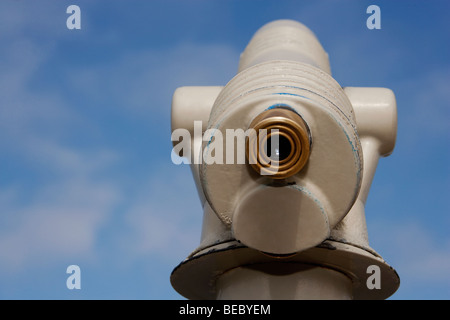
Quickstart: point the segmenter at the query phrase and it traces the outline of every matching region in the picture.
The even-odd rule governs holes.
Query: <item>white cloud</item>
[[[86,69],[70,69],[67,74],[68,83],[72,88],[96,101],[114,101],[115,106],[107,106],[117,108],[125,114],[159,117],[167,122],[158,122],[168,130],[165,138],[170,144],[170,118],[165,116],[169,114],[172,94],[178,86],[191,85],[225,85],[237,72],[239,52],[227,45],[217,44],[208,45],[188,43],[181,43],[169,48],[122,52],[117,58]],[[177,167],[170,162],[170,153],[164,156],[167,161],[166,166],[150,166],[147,182],[135,188],[140,190],[137,194],[129,195],[123,217],[124,224],[119,237],[118,246],[132,262],[140,258],[153,256],[168,260],[182,260],[199,245],[201,229],[202,212],[189,167]],[[164,138],[160,131],[155,136]],[[161,155],[156,155],[159,163]],[[138,181],[144,181],[141,175]]]
[[[0,55],[0,144],[3,159],[14,164],[0,184],[0,267],[2,271],[14,272],[23,271],[31,262],[34,266],[48,264],[68,256],[93,257],[99,229],[108,218],[111,210],[120,199],[120,190],[111,178],[105,178],[104,172],[116,164],[118,152],[100,146],[90,151],[83,148],[70,146],[65,138],[69,134],[80,134],[79,123],[85,124],[82,130],[88,128],[89,121],[72,108],[71,104],[60,92],[52,91],[43,92],[33,87],[33,78],[42,74],[41,66],[53,56],[52,47],[57,38],[47,41],[40,41],[35,37],[26,36],[33,31],[33,14],[50,14],[54,8],[47,12],[40,6],[33,12],[35,5],[10,7],[2,3],[0,16],[16,16],[18,19],[6,19],[14,24],[7,24],[14,36],[2,36],[2,48]]]
[[[402,283],[407,286],[422,284],[433,285],[437,284],[450,286],[450,242],[450,238],[441,238],[424,225],[416,221],[403,221],[399,222],[389,221],[379,221],[369,226],[373,231],[378,230],[378,232],[369,232],[369,238],[374,249],[378,252],[396,269],[399,274]]]
[[[158,168],[158,173],[148,177],[148,184],[142,186],[139,193],[133,199],[133,203],[126,212],[124,220],[126,225],[121,236],[121,242],[126,244],[131,261],[140,257],[160,257],[166,260],[182,260],[200,244],[200,239],[203,210],[197,195],[190,169],[186,166],[177,167],[171,163],[166,166]]]
[[[443,66],[442,68],[429,70],[429,72],[418,79],[412,79],[404,83],[402,89],[409,94],[406,101],[407,105],[401,107],[404,124],[411,129],[412,141],[422,136],[431,137],[443,137],[450,141],[450,128],[449,124],[450,118],[450,92],[447,87],[450,82],[450,66]]]
[[[74,178],[52,183],[45,182],[41,190],[34,191],[33,200],[28,204],[21,201],[21,188],[17,188],[3,192],[1,198],[2,215],[0,220],[2,224],[2,230],[0,234],[0,266],[3,271],[16,272],[21,270],[31,263],[33,265],[48,265],[54,262],[68,257],[82,259],[91,259],[95,257],[95,246],[98,240],[98,233],[99,229],[108,217],[110,210],[119,199],[118,190],[112,185]]]
[[[123,208],[123,226],[119,227],[117,249],[132,261],[141,257],[155,256],[165,259],[182,260],[200,243],[202,212],[189,169],[177,167],[170,163],[170,154],[166,155],[168,168],[153,167],[147,183],[141,186],[142,177],[137,177],[135,189],[141,189],[138,194],[121,203],[132,192],[125,190],[133,177],[124,178],[114,170],[116,164],[124,165],[127,158],[118,150],[112,150],[99,145],[91,150],[67,143],[66,137],[76,135],[79,130],[86,130],[85,121],[90,125],[89,130],[101,130],[101,124],[93,124],[75,109],[71,102],[59,92],[51,91],[42,92],[33,90],[30,86],[42,66],[53,54],[52,48],[24,38],[12,41],[16,44],[4,50],[3,55],[9,58],[2,63],[6,71],[0,75],[2,90],[0,113],[0,144],[4,150],[9,150],[9,159],[17,159],[25,169],[37,174],[39,180],[24,179],[20,172],[12,173],[13,178],[8,182],[4,182],[0,189],[0,206],[2,210],[0,236],[0,269],[10,272],[25,271],[30,262],[34,265],[47,265],[66,258],[95,259],[100,242],[99,233],[104,226],[111,225],[112,212],[121,204]],[[172,48],[125,53],[116,60],[87,69],[70,69],[68,83],[92,100],[116,101],[124,112],[170,112],[170,101],[163,101],[162,96],[169,98],[178,85],[210,85],[223,84],[231,78],[237,68],[237,53],[231,48],[221,45],[180,44]],[[170,143],[170,133],[168,129],[166,142]],[[100,248],[111,250],[107,245]],[[48,177],[43,172],[51,173]]]
[[[207,44],[182,43],[167,48],[157,49],[145,49],[137,51],[124,51],[115,59],[104,64],[99,64],[86,69],[77,68],[67,72],[68,84],[82,95],[86,95],[95,101],[114,101],[114,105],[109,107],[118,107],[127,113],[138,114],[149,114],[156,116],[169,113],[172,95],[177,86],[194,85],[224,85],[235,75],[238,65],[239,52],[230,46],[219,44]]]
[[[30,81],[40,67],[51,55],[51,51],[37,43],[24,39],[14,39],[13,45],[3,50],[2,66],[4,71],[0,76],[1,89],[0,104],[0,144],[4,158],[16,163],[8,174],[9,179],[1,181],[2,185],[0,189],[1,196],[0,267],[3,271],[14,272],[21,271],[31,263],[35,265],[46,265],[69,256],[86,257],[93,257],[99,229],[106,220],[112,207],[120,198],[120,193],[115,184],[101,177],[104,171],[117,163],[118,153],[100,146],[92,151],[72,147],[65,143],[64,136],[82,122],[83,117],[70,107],[70,103],[57,92],[45,92],[33,91],[30,87]],[[22,171],[36,175],[37,180],[26,176]]]
[[[68,5],[61,4],[56,5],[52,0],[42,0],[40,1],[4,1],[0,2],[0,21],[2,21],[2,27],[0,31],[0,39],[15,39],[26,34],[34,34],[34,36],[43,39],[53,38],[62,32],[64,32],[66,15],[65,10]],[[62,17],[62,19],[57,18]]]

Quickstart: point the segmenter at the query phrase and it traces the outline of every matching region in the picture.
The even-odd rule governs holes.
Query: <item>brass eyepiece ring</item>
[[[310,139],[308,127],[300,115],[291,110],[283,108],[274,108],[265,111],[258,115],[251,123],[249,127],[254,130],[254,134],[249,136],[247,140],[247,159],[254,170],[260,174],[269,176],[275,179],[283,179],[291,176],[299,172],[305,165],[309,157],[310,151]]]

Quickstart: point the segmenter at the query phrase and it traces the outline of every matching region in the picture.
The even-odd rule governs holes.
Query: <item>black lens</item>
[[[288,157],[291,153],[292,147],[290,141],[285,137],[281,135],[277,135],[275,138],[271,138],[274,136],[272,134],[267,140],[266,145],[266,149],[267,155],[271,160],[276,161],[282,161]]]

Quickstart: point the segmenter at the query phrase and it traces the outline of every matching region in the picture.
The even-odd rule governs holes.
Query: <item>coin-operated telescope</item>
[[[174,151],[189,161],[204,211],[203,225],[200,246],[172,272],[171,283],[178,292],[189,299],[384,299],[393,294],[399,286],[399,275],[369,246],[365,217],[365,204],[380,156],[388,156],[394,149],[397,127],[396,99],[392,91],[385,88],[342,87],[332,78],[327,54],[313,33],[302,24],[289,20],[279,20],[267,24],[257,31],[241,56],[237,75],[225,86],[209,87],[181,87],[175,91],[172,104],[172,122]],[[188,137],[179,142],[180,129],[188,133]],[[369,285],[371,275],[376,276],[377,286]]]

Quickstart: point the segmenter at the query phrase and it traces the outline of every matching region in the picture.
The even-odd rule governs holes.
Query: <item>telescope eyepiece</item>
[[[267,175],[274,179],[283,179],[291,176],[299,172],[305,165],[309,157],[311,144],[310,132],[307,125],[300,115],[290,109],[282,108],[274,108],[265,111],[258,115],[251,123],[249,127],[256,133],[247,140],[247,156],[249,163],[255,171],[262,175]]]

